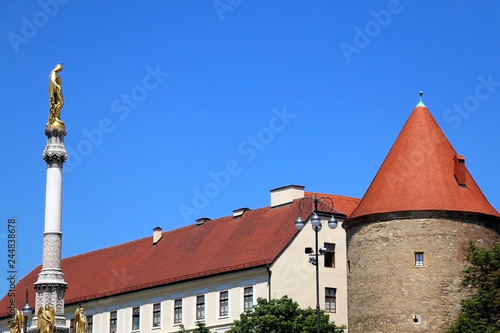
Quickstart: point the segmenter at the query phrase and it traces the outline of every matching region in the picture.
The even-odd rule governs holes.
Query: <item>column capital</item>
[[[68,155],[64,145],[64,137],[67,133],[65,128],[56,128],[47,126],[45,129],[45,134],[47,137],[47,145],[42,155],[43,159],[47,162],[48,167],[62,167],[62,164],[68,159]]]
[[[47,126],[45,129],[45,134],[47,137],[52,136],[62,136],[62,137],[66,136],[67,132],[65,128],[66,127],[55,127]]]

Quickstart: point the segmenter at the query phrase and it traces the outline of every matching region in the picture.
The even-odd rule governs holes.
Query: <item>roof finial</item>
[[[419,103],[415,106],[424,106],[425,108],[425,105],[422,100],[423,92],[424,91],[420,91],[419,93],[420,99]]]

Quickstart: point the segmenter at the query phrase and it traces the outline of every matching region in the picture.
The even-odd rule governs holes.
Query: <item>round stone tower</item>
[[[460,302],[465,296],[459,289],[464,266],[463,249],[470,240],[489,246],[500,239],[500,215],[489,203],[467,170],[464,157],[457,154],[424,104],[420,102],[413,111],[357,208],[342,225],[346,229],[348,253],[348,327],[350,333],[363,332],[445,332],[460,311]]]

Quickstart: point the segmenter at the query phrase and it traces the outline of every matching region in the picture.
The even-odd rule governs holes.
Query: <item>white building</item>
[[[347,325],[346,236],[341,224],[359,203],[359,199],[304,192],[304,187],[294,185],[271,190],[271,206],[253,210],[246,208],[234,210],[232,215],[212,220],[205,218],[199,219],[192,225],[165,232],[158,228],[154,229],[153,236],[63,259],[61,268],[68,286],[65,296],[65,315],[71,325],[75,310],[80,303],[85,310],[89,324],[88,332],[101,333],[111,332],[130,333],[178,332],[181,323],[188,329],[194,329],[198,321],[204,322],[212,332],[225,332],[242,312],[251,310],[258,297],[277,298],[287,295],[299,303],[301,307],[316,307],[315,267],[309,263],[304,251],[305,247],[314,247],[315,234],[309,225],[299,232],[293,224],[299,215],[306,221],[313,211],[312,201],[303,197],[329,197],[336,208],[319,204],[317,212],[324,224],[333,214],[340,223],[335,230],[325,227],[319,233],[319,246],[327,248],[328,252],[319,259],[321,309],[325,310],[336,323]],[[33,285],[41,269],[40,265],[20,281],[16,290],[24,290],[26,284],[30,289],[30,306],[35,307]],[[6,295],[0,302],[0,332],[8,332],[10,298]],[[25,305],[25,295],[17,294],[15,299],[18,309]]]

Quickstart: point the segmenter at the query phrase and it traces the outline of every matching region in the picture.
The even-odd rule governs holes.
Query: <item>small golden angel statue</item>
[[[24,328],[24,323],[25,317],[22,311],[18,309],[15,310],[15,315],[11,322],[10,323],[9,327],[10,333],[21,333]]]
[[[84,308],[80,307],[78,307],[75,312],[74,320],[75,326],[75,332],[78,333],[86,333],[87,331],[87,321],[86,316],[84,312]]]
[[[52,333],[54,332],[55,324],[55,311],[54,307],[45,304],[45,308],[41,307],[38,310],[38,325],[37,327],[40,331],[40,333]]]

